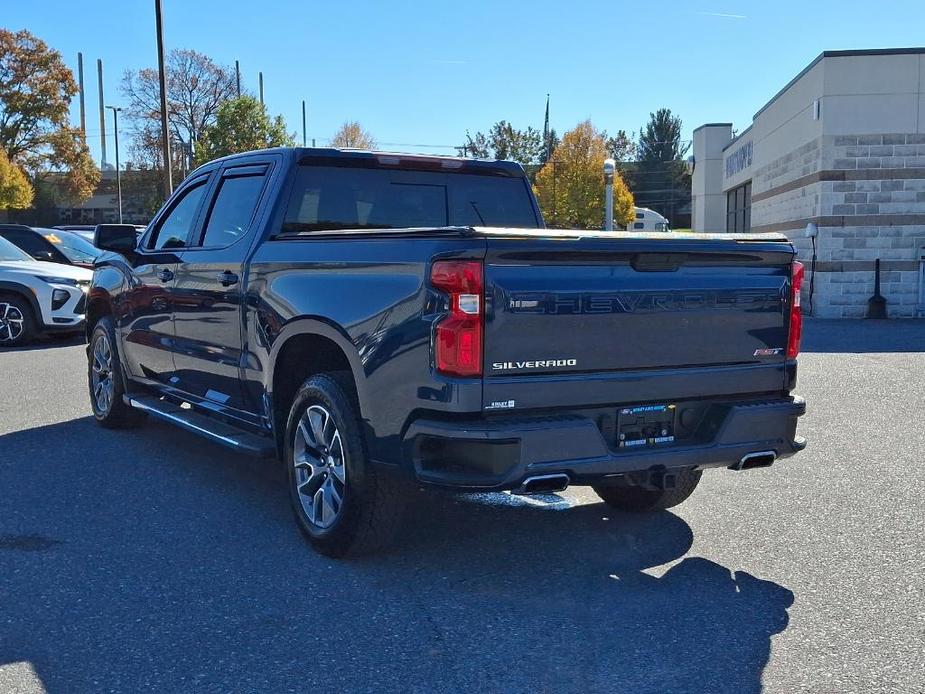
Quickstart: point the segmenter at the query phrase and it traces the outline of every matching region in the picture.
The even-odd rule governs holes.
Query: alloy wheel
[[[308,520],[319,528],[328,528],[334,523],[342,510],[346,487],[346,468],[343,442],[333,417],[327,409],[319,405],[311,405],[303,414],[296,429],[293,450],[294,481],[300,504]]]
[[[92,392],[99,414],[107,414],[112,404],[114,386],[112,369],[113,367],[113,353],[109,338],[104,334],[99,334],[94,344],[92,353],[91,380]]]
[[[4,302],[0,302],[0,342],[11,343],[19,339],[22,335],[24,330],[25,318],[20,308],[13,304]]]

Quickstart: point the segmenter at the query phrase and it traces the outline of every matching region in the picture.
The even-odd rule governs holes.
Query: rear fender
[[[347,358],[355,385],[361,413],[368,412],[368,400],[365,373],[356,348],[345,332],[338,326],[321,318],[307,317],[293,320],[286,325],[276,337],[271,346],[265,384],[266,391],[272,402],[274,377],[279,355],[287,342],[292,338],[304,335],[315,335],[328,339],[338,346]]]

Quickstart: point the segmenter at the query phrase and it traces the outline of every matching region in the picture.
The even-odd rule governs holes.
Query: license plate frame
[[[675,404],[666,403],[662,404],[638,405],[617,408],[616,444],[619,448],[630,449],[639,449],[670,444],[675,442],[676,419],[677,409]]]

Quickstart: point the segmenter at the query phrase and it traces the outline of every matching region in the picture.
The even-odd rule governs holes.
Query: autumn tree
[[[552,227],[599,228],[603,227],[604,207],[604,196],[603,163],[610,154],[607,147],[607,133],[595,129],[590,120],[586,120],[564,134],[552,157],[537,174],[534,190],[547,223]],[[616,174],[614,178],[614,222],[626,226],[635,218],[633,196],[620,175]]]
[[[0,29],[0,148],[10,163],[34,179],[42,177],[51,170],[65,171],[64,193],[70,201],[79,202],[92,196],[100,176],[89,154],[84,135],[78,129],[68,126],[69,101],[79,92],[72,72],[67,68],[58,52],[49,48],[45,42],[26,30],[16,32]]]
[[[208,126],[203,130],[196,153],[197,163],[203,163],[226,155],[270,147],[291,146],[295,144],[294,138],[287,131],[285,122],[280,114],[271,119],[267,113],[265,106],[251,96],[244,96],[226,102],[219,107],[214,125]]]
[[[375,149],[376,145],[375,140],[371,134],[363,129],[357,121],[350,121],[343,124],[332,139],[330,143],[332,147],[354,148],[361,149]]]
[[[24,209],[29,207],[32,203],[34,195],[33,189],[23,171],[10,161],[5,151],[0,150],[0,210],[11,209]]]
[[[184,156],[194,151],[205,129],[214,124],[220,107],[225,102],[237,96],[236,76],[233,68],[216,64],[210,57],[191,49],[174,49],[169,52],[165,61],[168,120],[174,155],[182,164]],[[161,116],[158,71],[155,67],[125,71],[122,82],[122,91],[129,103],[126,113],[133,126],[136,143],[131,154],[136,165],[161,167],[160,122]]]

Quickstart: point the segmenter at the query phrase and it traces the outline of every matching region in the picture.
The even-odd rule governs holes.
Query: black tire
[[[657,490],[651,490],[633,486],[622,487],[614,486],[593,486],[594,491],[603,501],[616,510],[628,512],[643,513],[661,511],[678,505],[687,499],[693,492],[701,479],[702,471],[687,469],[678,472],[676,485],[673,489]]]
[[[0,348],[18,347],[26,344],[36,336],[36,320],[29,302],[23,296],[13,293],[0,293]]]
[[[293,511],[301,531],[319,553],[335,558],[374,553],[389,545],[399,530],[407,497],[407,486],[403,481],[368,464],[356,403],[350,383],[342,373],[314,375],[305,381],[295,395],[287,421],[284,457]],[[318,518],[317,493],[332,487],[340,499],[335,513],[327,526],[320,524],[326,519]],[[323,445],[325,452],[314,446],[317,430],[308,431],[312,416],[318,417],[322,429],[338,442]],[[343,467],[339,475],[335,475],[338,460]],[[330,418],[333,431],[329,430],[325,414]],[[321,464],[312,466],[306,459]],[[325,459],[330,467],[325,469]]]
[[[101,425],[108,428],[129,428],[138,426],[145,420],[145,414],[125,404],[122,398],[126,391],[123,371],[114,330],[110,318],[103,316],[95,326],[90,338],[87,350],[88,358],[88,383],[91,407],[96,421]],[[100,369],[101,361],[95,358],[98,349],[102,349],[103,341],[108,345],[111,357],[104,371]],[[108,378],[109,397],[105,399],[98,397],[97,391],[105,378]]]

